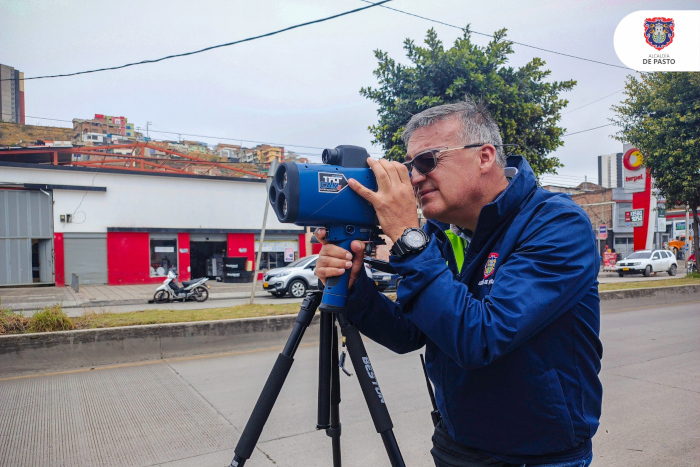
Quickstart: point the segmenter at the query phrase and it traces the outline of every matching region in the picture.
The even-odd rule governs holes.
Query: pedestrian
[[[401,137],[407,146],[406,163],[367,159],[377,179],[378,191],[370,191],[354,180],[348,181],[352,189],[374,206],[383,231],[394,243],[389,263],[402,277],[395,302],[381,294],[362,268],[364,245],[357,240],[351,244],[352,253],[325,241],[323,228],[315,231],[322,245],[315,272],[323,282],[350,269],[350,287],[346,315],[365,335],[395,352],[404,353],[425,347],[427,370],[434,389],[441,420],[434,429],[432,453],[436,466],[588,466],[592,458],[592,442],[601,414],[602,387],[598,377],[602,348],[599,338],[598,255],[595,238],[588,216],[566,195],[550,193],[538,187],[536,176],[522,156],[504,157],[500,130],[485,108],[469,99],[463,102],[431,108],[411,117]],[[416,197],[428,222],[420,229],[416,206]]]

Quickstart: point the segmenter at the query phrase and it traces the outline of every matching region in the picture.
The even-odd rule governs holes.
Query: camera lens
[[[273,183],[270,187],[269,193],[269,197],[270,203],[274,206],[276,202],[277,198],[277,190],[274,185]]]
[[[280,221],[285,222],[288,214],[288,206],[286,197],[283,192],[278,192],[276,203],[274,208],[277,213],[278,217]]]
[[[286,165],[281,165],[277,171],[275,175],[275,181],[277,186],[279,190],[283,190],[287,184],[288,178],[288,174]]]

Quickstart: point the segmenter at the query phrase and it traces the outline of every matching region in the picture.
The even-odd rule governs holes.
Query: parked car
[[[383,292],[387,290],[396,290],[400,281],[401,276],[397,274],[391,274],[380,271],[374,270],[371,276],[380,292]]]
[[[315,268],[318,255],[312,255],[297,260],[284,267],[272,269],[265,273],[263,279],[263,289],[270,293],[276,297],[283,297],[288,293],[291,297],[298,298],[303,298],[306,294],[308,290],[314,290],[318,289],[318,278],[315,274]],[[372,277],[372,273],[369,267],[365,264],[365,270],[368,276]]]
[[[318,288],[318,278],[315,276],[314,271],[318,255],[311,255],[297,260],[284,267],[272,269],[265,273],[263,279],[263,289],[270,293],[276,297],[283,297],[288,293],[295,298],[303,298],[308,290]]]
[[[620,278],[627,274],[642,274],[647,277],[653,272],[655,273],[665,271],[671,276],[675,276],[678,268],[677,262],[672,252],[665,250],[639,250],[634,252],[624,259],[616,264],[616,269]]]

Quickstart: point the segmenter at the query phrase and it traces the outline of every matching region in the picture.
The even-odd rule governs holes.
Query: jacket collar
[[[523,156],[510,156],[507,160],[507,167],[513,167],[517,168],[518,172],[511,180],[507,188],[497,196],[495,200],[483,207],[480,213],[476,229],[474,236],[481,236],[489,233],[512,213],[537,187],[537,181],[534,172]],[[449,224],[433,220],[428,220],[427,222],[443,232],[450,228]]]

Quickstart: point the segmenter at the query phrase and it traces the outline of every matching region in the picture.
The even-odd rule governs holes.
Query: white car
[[[294,298],[303,298],[306,294],[307,290],[318,288],[318,279],[314,273],[316,262],[318,255],[311,255],[297,260],[284,267],[269,270],[264,274],[263,281],[263,289],[276,297],[283,297],[288,293]]]
[[[665,250],[638,250],[631,254],[626,258],[616,264],[616,270],[621,278],[626,274],[642,274],[647,277],[653,272],[655,273],[665,271],[671,276],[675,276],[677,271],[678,266],[675,257],[672,252]]]
[[[309,289],[314,290],[318,289],[318,278],[315,274],[315,268],[318,254],[314,254],[297,260],[284,267],[272,269],[266,272],[263,277],[263,289],[271,294],[275,297],[283,297],[287,294],[294,298],[303,298]],[[372,273],[369,267],[365,263],[365,270],[368,276],[372,278]]]

